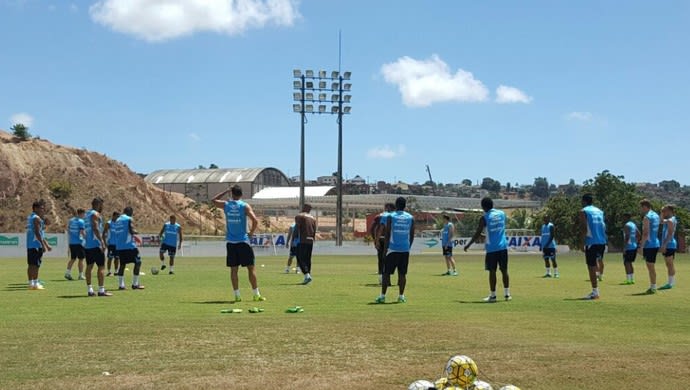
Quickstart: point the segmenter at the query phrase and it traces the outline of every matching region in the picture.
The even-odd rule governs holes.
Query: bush
[[[70,182],[57,180],[49,183],[49,190],[52,196],[57,199],[66,199],[70,197],[72,190],[72,186]]]
[[[19,123],[12,126],[11,129],[14,136],[22,141],[25,141],[31,138],[31,136],[28,130],[28,129],[29,128],[22,124]]]

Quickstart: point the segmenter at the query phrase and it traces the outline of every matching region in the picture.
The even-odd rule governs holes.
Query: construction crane
[[[428,174],[430,183],[431,183],[432,189],[432,193],[435,197],[436,193],[436,187],[434,181],[433,181],[429,165],[427,163],[426,168],[426,170]]]

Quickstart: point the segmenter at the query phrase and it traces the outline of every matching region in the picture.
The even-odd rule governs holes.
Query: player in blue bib
[[[640,209],[643,216],[642,231],[641,246],[642,254],[645,260],[649,275],[650,287],[644,292],[647,294],[655,294],[657,289],[655,264],[660,245],[658,236],[659,234],[660,218],[658,214],[651,209],[651,202],[644,198],[640,203]]]
[[[593,196],[589,194],[582,195],[582,209],[579,215],[581,235],[584,242],[585,257],[592,289],[592,292],[583,299],[594,300],[599,299],[600,295],[598,284],[601,278],[603,271],[603,258],[605,251],[607,241],[605,220],[603,211],[593,205]]]
[[[297,251],[299,243],[299,235],[296,227],[296,223],[293,223],[289,228],[286,242],[285,246],[289,251],[285,273],[290,273],[293,259],[297,256]],[[299,273],[299,267],[295,267],[295,273]]]
[[[623,256],[626,275],[626,280],[620,284],[627,285],[634,285],[634,268],[633,264],[636,259],[638,244],[641,236],[640,232],[635,223],[631,218],[633,216],[629,213],[623,214],[623,218],[626,222],[623,228],[623,232],[624,252]]]
[[[674,206],[670,205],[666,205],[661,209],[663,218],[662,225],[662,238],[660,250],[665,259],[665,263],[667,268],[668,282],[659,288],[661,290],[667,290],[672,288],[675,284],[675,267],[674,265],[675,253],[677,249],[676,230],[678,222],[675,216]]]
[[[85,244],[84,244],[86,259],[86,273],[87,295],[92,296],[96,295],[92,285],[92,271],[95,264],[97,268],[98,291],[97,295],[101,297],[107,297],[113,295],[106,291],[104,286],[105,270],[105,241],[103,235],[103,218],[101,214],[103,206],[103,200],[97,197],[92,200],[92,208],[86,212],[85,219]]]
[[[167,251],[169,258],[170,267],[169,272],[170,276],[174,274],[174,263],[177,250],[181,249],[183,239],[181,226],[176,221],[176,215],[169,215],[169,221],[164,224],[159,234],[162,238],[159,252],[159,256],[161,263],[160,270],[166,270],[165,257],[165,252]]]
[[[44,286],[39,281],[38,276],[44,252],[53,250],[47,242],[45,238],[45,222],[43,218],[45,211],[45,203],[42,199],[32,203],[32,213],[27,217],[26,234],[27,262],[27,273],[29,281],[29,290],[43,290]]]
[[[83,243],[85,234],[84,230],[85,226],[84,222],[85,210],[80,208],[76,210],[72,218],[68,222],[67,231],[69,250],[69,258],[64,277],[68,280],[74,280],[70,272],[75,261],[78,261],[79,280],[84,280],[84,265],[85,253]]]
[[[506,227],[506,217],[504,212],[500,210],[494,209],[494,204],[492,198],[486,197],[481,200],[481,206],[484,212],[484,216],[480,219],[476,232],[472,238],[464,247],[465,252],[470,248],[473,243],[479,239],[486,229],[485,244],[486,255],[485,258],[485,268],[489,273],[489,277],[490,295],[484,299],[484,302],[492,303],[497,301],[496,292],[497,277],[496,272],[498,267],[501,270],[504,289],[504,297],[507,302],[513,299],[510,293],[508,266],[508,258],[507,243],[505,231]]]
[[[559,273],[556,258],[555,226],[551,221],[549,215],[545,215],[543,219],[543,224],[541,228],[541,239],[540,243],[543,255],[546,272],[543,278],[552,278],[551,265],[553,268],[553,278],[559,278]]]
[[[375,217],[370,230],[370,233],[374,242],[374,245],[377,251],[378,279],[379,286],[382,284],[384,266],[386,254],[384,250],[385,244],[385,236],[384,225],[388,214],[395,211],[395,205],[392,203],[386,203],[384,206],[384,211]]]
[[[404,294],[406,283],[406,275],[408,270],[410,249],[414,239],[414,219],[412,215],[404,211],[406,206],[406,199],[403,197],[398,197],[395,202],[395,211],[387,214],[384,229],[385,240],[384,245],[386,256],[381,287],[381,294],[376,298],[375,303],[384,304],[387,289],[390,284],[390,276],[397,269],[398,271],[398,284],[399,290],[398,303],[406,303],[406,298]]]
[[[444,257],[447,268],[447,272],[443,275],[457,276],[459,274],[456,270],[456,264],[455,260],[453,256],[453,239],[455,230],[454,226],[450,221],[450,215],[443,215],[443,220],[444,224],[443,228],[441,232],[441,239],[442,253]]]
[[[134,263],[131,289],[135,290],[140,290],[146,288],[140,282],[140,272],[142,261],[136,243],[136,234],[138,234],[134,226],[133,213],[133,208],[128,205],[123,211],[116,221],[113,227],[116,235],[116,248],[120,262],[118,272],[118,276],[119,290],[126,290],[124,273],[128,263]]]

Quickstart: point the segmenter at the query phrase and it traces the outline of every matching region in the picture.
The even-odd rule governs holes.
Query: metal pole
[[[343,173],[342,168],[342,129],[343,107],[343,80],[342,76],[339,76],[339,98],[338,105],[339,103],[338,118],[338,151],[337,182],[336,227],[336,246],[342,246],[343,235],[342,228],[343,217],[342,196],[343,189],[342,176]]]
[[[306,122],[305,113],[305,77],[303,74],[301,77],[301,110],[300,114],[301,122],[301,130],[300,153],[300,183],[299,206],[299,211],[302,212],[305,202],[305,120]]]

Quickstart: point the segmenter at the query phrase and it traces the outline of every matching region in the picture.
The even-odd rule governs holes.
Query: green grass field
[[[424,254],[412,257],[405,304],[371,305],[378,292],[375,256],[315,256],[313,284],[301,287],[301,275],[284,275],[284,257],[263,257],[257,259],[261,291],[268,301],[254,305],[244,270],[240,279],[245,302],[233,305],[228,271],[222,258],[179,258],[175,275],[148,275],[148,269],[159,262],[151,258],[144,259],[146,290],[117,292],[110,298],[87,297],[84,282],[63,280],[65,260],[46,259],[40,273],[47,290],[30,292],[25,288],[26,268],[24,259],[0,259],[0,389],[44,388],[59,389],[102,388],[289,389],[404,389],[415,379],[437,380],[449,355],[466,354],[476,361],[483,379],[495,385],[512,383],[524,389],[690,389],[690,298],[688,254],[677,257],[679,287],[653,296],[637,295],[647,288],[647,273],[638,258],[636,286],[617,285],[625,278],[620,254],[608,254],[605,279],[601,287],[602,300],[592,302],[577,300],[590,291],[581,254],[560,256],[561,279],[542,279],[543,262],[537,255],[512,255],[510,264],[513,302],[480,303],[488,290],[482,254],[458,255],[460,277],[440,276],[445,270],[440,254]],[[221,309],[233,307],[245,309],[241,314],[220,314]],[[305,312],[291,315],[284,311],[294,305],[304,306]],[[664,264],[657,265],[660,285],[666,281]],[[266,310],[256,315],[246,312],[255,305]],[[116,289],[116,278],[108,277],[106,287]],[[387,297],[392,302],[398,294],[394,285]]]

